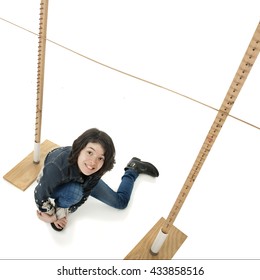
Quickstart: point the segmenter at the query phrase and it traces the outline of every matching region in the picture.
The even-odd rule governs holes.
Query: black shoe
[[[159,175],[159,173],[156,167],[150,163],[148,162],[144,162],[139,159],[140,158],[133,157],[130,162],[129,162],[125,168],[125,170],[129,169],[133,169],[137,171],[140,174],[145,174],[149,175],[153,177],[158,177]]]

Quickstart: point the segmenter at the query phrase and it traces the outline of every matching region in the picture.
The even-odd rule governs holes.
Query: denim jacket
[[[72,147],[70,146],[56,148],[47,154],[45,159],[43,168],[41,176],[39,176],[38,181],[38,185],[36,186],[34,195],[36,204],[40,211],[49,213],[53,213],[53,206],[49,199],[51,198],[54,191],[58,186],[71,181],[81,183],[83,190],[83,197],[78,203],[74,205],[69,208],[69,212],[73,212],[86,201],[91,191],[98,182],[100,178],[99,176],[94,174],[90,176],[86,176],[81,173],[77,165],[71,165],[67,162],[70,155]]]

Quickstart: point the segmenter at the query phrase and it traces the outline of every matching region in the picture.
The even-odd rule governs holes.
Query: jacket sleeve
[[[38,183],[35,189],[34,195],[36,204],[39,210],[43,212],[47,212],[49,214],[53,214],[54,212],[54,208],[50,200],[50,198],[55,189],[62,181],[62,174],[60,170],[56,164],[52,162],[45,165],[41,173],[38,178]]]

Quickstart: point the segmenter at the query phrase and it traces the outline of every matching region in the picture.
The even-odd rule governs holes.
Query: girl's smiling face
[[[91,175],[101,169],[104,163],[105,158],[104,153],[105,152],[103,148],[99,143],[94,143],[90,142],[84,147],[86,148],[82,149],[78,157],[77,163],[80,170],[83,174],[88,176]]]

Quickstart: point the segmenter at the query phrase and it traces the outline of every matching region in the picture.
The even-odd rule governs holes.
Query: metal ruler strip
[[[168,234],[169,231],[179,212],[181,208],[203,165],[216,139],[219,134],[239,93],[242,88],[245,81],[259,53],[260,49],[260,22],[259,22],[254,34],[246,51],[237,71],[228,91],[221,106],[213,123],[206,137],[197,157],[185,182],[164,224],[161,230],[163,233]]]

